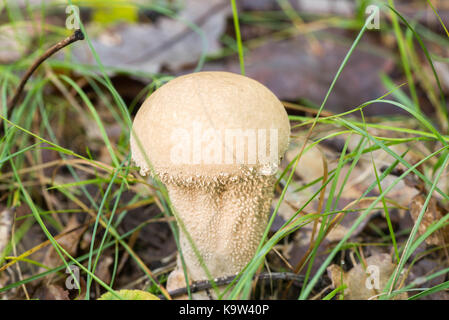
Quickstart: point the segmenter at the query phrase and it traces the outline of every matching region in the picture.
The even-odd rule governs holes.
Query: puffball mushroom
[[[208,280],[208,274],[214,278],[238,274],[254,256],[267,225],[271,202],[274,194],[275,174],[281,158],[287,149],[290,135],[290,126],[287,114],[282,104],[272,92],[259,82],[244,76],[226,72],[198,72],[173,79],[151,94],[138,111],[133,123],[133,133],[130,141],[133,161],[139,166],[142,176],[150,173],[157,176],[166,187],[180,228],[180,244],[190,281]],[[169,276],[167,286],[169,290],[187,286],[178,255],[178,266]]]

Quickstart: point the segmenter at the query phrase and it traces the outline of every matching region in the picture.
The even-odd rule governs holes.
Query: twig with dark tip
[[[302,284],[304,280],[304,276],[298,275],[294,273],[280,272],[269,273],[265,272],[255,276],[258,280],[274,280],[293,281],[291,282]],[[190,292],[194,293],[207,290],[212,288],[212,284],[208,280],[193,282],[190,286]],[[228,276],[215,279],[214,280],[216,286],[221,286],[230,284],[234,280],[236,276]],[[169,291],[169,295],[173,298],[183,295],[188,294],[187,287],[183,287],[175,290]],[[159,299],[165,299],[164,295],[159,295]]]
[[[29,79],[35,70],[47,59],[55,53],[65,47],[76,41],[84,39],[84,35],[80,29],[77,29],[72,35],[68,37],[57,43],[48,49],[30,66],[22,78],[14,94],[7,104],[7,112],[6,117],[9,118],[10,112],[19,100],[26,83]]]

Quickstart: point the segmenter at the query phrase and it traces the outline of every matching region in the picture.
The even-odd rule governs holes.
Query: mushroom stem
[[[186,232],[190,235],[191,242],[181,227],[180,234],[180,243],[189,276],[191,281],[205,280],[209,277],[217,278],[236,274],[242,270],[253,257],[261,240],[267,224],[273,192],[274,176],[253,174],[234,176],[223,181],[216,181],[205,185],[194,180],[190,183],[183,181],[173,182],[165,181],[172,202],[177,213],[177,219],[181,220]],[[178,276],[174,274],[168,284],[169,287],[179,287]]]

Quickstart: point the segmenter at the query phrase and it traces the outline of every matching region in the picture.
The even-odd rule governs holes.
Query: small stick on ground
[[[266,272],[254,277],[260,280],[279,280],[290,281],[302,284],[304,280],[304,276],[298,275],[294,273],[278,272],[272,273],[268,273]],[[207,280],[194,282],[190,286],[190,292],[195,293],[207,290],[212,288],[212,284]],[[221,286],[230,284],[234,280],[236,276],[229,276],[225,277],[214,279],[216,286]],[[181,296],[188,293],[186,286],[169,292],[170,296],[173,298]],[[158,297],[161,299],[166,299],[162,294]]]
[[[9,118],[10,112],[19,100],[26,83],[36,69],[47,59],[55,53],[65,47],[76,41],[84,39],[84,35],[80,29],[77,29],[72,35],[68,37],[57,43],[48,49],[29,67],[25,74],[22,78],[13,96],[9,101],[7,107],[7,112],[6,117]]]

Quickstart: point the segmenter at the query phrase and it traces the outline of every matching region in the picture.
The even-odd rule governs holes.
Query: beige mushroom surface
[[[288,148],[290,129],[288,117],[282,104],[270,90],[258,82],[245,76],[224,72],[199,72],[178,77],[165,84],[149,96],[139,110],[134,120],[130,144],[133,159],[140,168],[142,174],[156,175],[166,187],[180,228],[180,242],[190,281],[207,280],[209,275],[214,278],[235,274],[241,271],[254,255],[266,227],[274,191],[275,175],[280,159]],[[178,258],[178,267],[168,278],[168,289],[172,290],[185,285],[183,272]],[[196,298],[204,298],[200,293]]]

